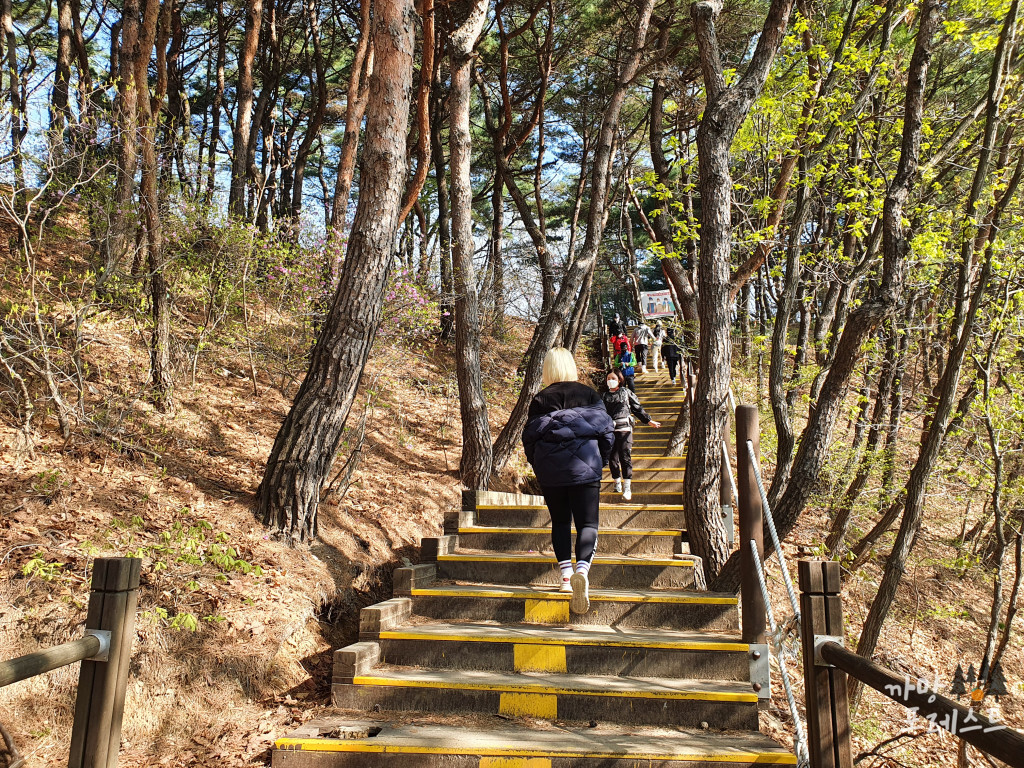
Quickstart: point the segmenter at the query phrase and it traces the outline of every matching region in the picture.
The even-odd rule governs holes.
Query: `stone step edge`
[[[571,685],[554,685],[532,680],[525,674],[507,674],[493,673],[491,677],[522,678],[516,680],[472,681],[405,677],[398,675],[374,674],[355,676],[350,685],[397,688],[419,688],[461,691],[481,691],[558,696],[590,696],[604,698],[638,698],[670,701],[714,701],[734,703],[758,703],[758,693],[701,689],[700,681],[685,681],[692,684],[691,689],[669,690],[644,690],[651,679],[615,677],[608,679],[633,681],[639,684],[636,688],[613,690],[597,687],[591,688],[575,687]],[[575,680],[577,675],[548,675],[547,678],[564,677]],[[591,678],[601,680],[603,676]],[[738,683],[734,687],[739,687],[743,683]]]
[[[530,535],[551,534],[551,527],[479,526],[465,526],[459,528],[458,534],[517,534]],[[623,536],[678,537],[684,534],[681,530],[617,528],[608,528],[598,527],[599,535]]]
[[[559,740],[573,739],[579,745],[572,747],[537,745],[536,735],[528,729],[503,727],[490,729],[460,728],[458,738],[452,741],[450,725],[415,725],[416,737],[402,736],[406,726],[390,727],[388,723],[360,722],[349,723],[356,730],[368,731],[374,727],[380,735],[343,738],[319,735],[322,731],[337,732],[337,728],[312,727],[308,724],[275,741],[275,749],[286,751],[416,754],[446,756],[472,756],[517,759],[632,760],[662,762],[706,762],[788,765],[796,764],[796,757],[776,744],[772,750],[763,743],[769,740],[757,731],[730,737],[716,737],[710,745],[697,744],[669,751],[651,748],[652,740],[686,740],[691,735],[644,737],[643,728],[631,728],[629,737],[639,740],[642,747],[630,749],[621,745],[619,733],[597,734],[596,740],[593,732],[559,728]],[[615,739],[613,748],[597,748],[603,735]],[[762,743],[746,746],[741,742],[746,739]],[[708,740],[702,731],[696,734],[700,741]]]

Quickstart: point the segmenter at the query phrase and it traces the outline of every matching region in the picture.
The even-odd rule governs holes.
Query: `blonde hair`
[[[543,364],[542,385],[546,387],[554,383],[578,380],[578,371],[571,352],[567,349],[562,347],[554,347],[548,351]]]

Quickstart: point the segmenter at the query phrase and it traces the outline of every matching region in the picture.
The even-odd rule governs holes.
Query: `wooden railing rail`
[[[1001,723],[997,723],[927,687],[923,682],[894,672],[845,648],[840,589],[840,565],[832,561],[803,560],[798,564],[803,621],[803,649],[807,715],[812,747],[811,768],[846,768],[853,765],[850,745],[849,710],[847,692],[847,676],[851,676],[928,720],[933,727],[942,729],[1015,768],[1024,768],[1024,734]]]
[[[141,560],[134,558],[99,558],[94,561],[90,596],[84,637],[55,647],[32,653],[0,663],[0,688],[71,664],[81,662],[68,768],[114,768],[117,763],[128,673],[138,596]]]

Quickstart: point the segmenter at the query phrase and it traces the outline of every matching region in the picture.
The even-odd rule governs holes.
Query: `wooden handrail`
[[[99,638],[93,634],[55,647],[31,653],[6,661],[0,662],[0,688],[72,664],[97,656],[100,652],[102,644]]]
[[[1024,734],[988,719],[970,709],[919,684],[845,648],[842,642],[844,635],[840,566],[838,562],[805,559],[798,562],[802,623],[802,642],[807,716],[811,747],[810,756],[811,768],[847,768],[852,765],[847,678],[853,677],[968,743],[1016,768],[1024,768]]]
[[[905,675],[901,677],[890,670],[845,648],[836,642],[828,641],[818,644],[818,653],[823,661],[839,669],[907,708],[913,709],[920,715],[986,753],[1016,768],[1024,767],[1024,734],[1001,723],[996,723],[953,700],[927,689],[920,691],[916,682]]]
[[[86,637],[0,663],[0,688],[81,661],[68,763],[69,768],[116,768],[118,756],[131,649],[135,633],[134,625],[140,581],[141,560],[137,558],[98,558],[94,561],[89,602],[86,620]]]

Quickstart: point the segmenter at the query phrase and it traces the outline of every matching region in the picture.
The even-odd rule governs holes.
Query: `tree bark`
[[[289,542],[308,541],[317,535],[317,514],[321,489],[343,435],[343,431],[382,314],[384,293],[392,266],[398,218],[406,177],[406,148],[412,79],[415,17],[412,0],[376,0],[372,29],[376,66],[369,80],[366,138],[360,171],[361,191],[335,298],[312,354],[310,368],[275,441],[259,491],[257,517]]]
[[[159,207],[158,179],[157,120],[167,84],[166,57],[158,54],[166,50],[166,13],[161,15],[161,0],[145,0],[139,38],[139,54],[134,58],[135,67],[134,82],[139,85],[138,104],[142,166],[140,193],[140,207],[145,228],[150,278],[150,309],[153,326],[150,344],[151,369],[150,374],[156,405],[164,412],[173,410],[173,383],[171,375],[170,336],[170,310],[162,234],[162,224]],[[158,48],[157,82],[151,99],[148,86],[148,68],[162,15],[161,43]],[[169,10],[167,3],[174,0],[165,0],[165,10]]]
[[[70,102],[70,87],[73,40],[73,12],[71,0],[57,0],[58,16],[58,33],[54,80],[51,96],[50,128],[55,140],[60,140],[71,119]]]
[[[451,73],[451,88],[449,94],[449,126],[452,217],[452,257],[455,298],[455,353],[463,439],[460,473],[463,484],[469,489],[486,489],[490,477],[492,454],[491,438],[480,366],[480,321],[475,269],[472,212],[470,106],[473,52],[487,17],[488,0],[472,0],[461,5],[466,17],[449,37],[449,54]]]
[[[340,156],[332,205],[331,226],[336,233],[345,229],[349,196],[353,178],[359,134],[367,102],[367,84],[373,69],[373,56],[371,47],[370,14],[372,0],[360,0],[360,35],[352,64],[347,93],[344,136]]]
[[[246,18],[243,44],[239,54],[236,110],[232,149],[232,167],[229,197],[229,214],[243,220],[246,215],[247,185],[250,164],[249,149],[249,136],[253,120],[254,83],[253,68],[258,49],[263,12],[263,0],[246,0]]]
[[[720,514],[721,446],[726,421],[731,377],[731,322],[732,182],[729,164],[731,143],[767,79],[768,72],[784,37],[793,0],[773,0],[748,68],[736,86],[726,87],[715,27],[721,4],[720,0],[704,0],[693,5],[692,14],[708,102],[697,131],[699,182],[701,203],[697,306],[700,322],[698,356],[699,373],[690,412],[690,435],[683,495],[691,552],[702,559],[707,579],[715,580],[730,554]]]
[[[213,103],[211,108],[212,113],[206,189],[205,198],[207,205],[212,202],[215,186],[215,181],[217,162],[217,154],[220,141],[220,124],[225,88],[226,44],[227,32],[224,14],[224,0],[217,0],[217,24],[216,35],[217,41],[216,64],[216,85]]]
[[[138,102],[139,90],[135,82],[139,53],[139,0],[125,0],[121,17],[121,37],[117,58],[118,70],[117,85],[118,91],[115,111],[118,132],[116,182],[110,230],[105,243],[104,264],[97,277],[97,287],[102,288],[124,259],[133,240],[136,218],[131,213],[135,189],[135,177],[138,161]]]

